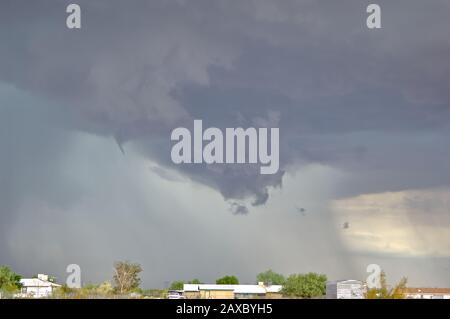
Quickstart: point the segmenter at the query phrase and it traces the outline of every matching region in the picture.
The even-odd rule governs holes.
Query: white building
[[[261,282],[256,285],[243,285],[239,284],[235,285],[207,284],[184,284],[183,291],[184,296],[189,299],[235,299],[258,298],[262,298],[275,299],[282,298],[282,285],[271,285],[267,286]]]
[[[235,285],[234,290],[234,294],[235,298],[239,299],[263,297],[272,296],[276,296],[281,293],[282,289],[282,285],[272,285],[266,286],[262,283],[255,285]]]
[[[326,299],[364,299],[365,289],[364,282],[357,280],[339,280],[335,281],[331,281],[327,282],[326,287]]]
[[[404,292],[405,298],[410,299],[450,299],[450,288],[405,288]]]
[[[55,288],[62,286],[49,281],[48,275],[38,274],[38,278],[31,278],[29,279],[25,278],[20,280],[21,285],[22,283],[21,293],[16,296],[20,297],[37,298],[48,297],[52,295]]]

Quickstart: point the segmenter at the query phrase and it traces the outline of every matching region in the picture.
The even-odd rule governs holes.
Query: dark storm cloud
[[[438,172],[450,171],[441,158],[449,153],[442,148],[447,146],[450,93],[447,88],[450,79],[448,30],[450,5],[445,1],[378,1],[382,8],[382,30],[371,31],[364,27],[367,3],[359,1],[218,1],[150,1],[146,2],[104,1],[78,1],[82,8],[82,30],[69,30],[64,27],[66,1],[3,1],[1,13],[2,35],[0,77],[3,81],[54,101],[79,115],[70,128],[113,137],[126,149],[127,141],[140,141],[144,154],[164,166],[177,169],[193,179],[218,189],[226,199],[251,199],[256,206],[268,200],[268,187],[281,185],[283,172],[292,165],[304,163],[322,163],[359,173],[343,192],[348,195],[366,190],[377,191],[448,184],[450,176]],[[276,176],[260,176],[254,167],[234,167],[173,166],[169,158],[169,133],[176,126],[191,126],[194,118],[201,118],[210,126],[222,127],[251,126],[266,123],[281,127],[281,170]],[[432,147],[421,132],[431,132],[443,145]],[[381,170],[392,174],[380,181],[370,177]],[[411,177],[410,172],[419,168],[421,172]],[[359,183],[360,174],[367,177]],[[390,143],[391,135],[397,144]]]

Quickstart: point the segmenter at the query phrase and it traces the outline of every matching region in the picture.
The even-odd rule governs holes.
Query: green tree
[[[140,279],[139,275],[142,271],[142,267],[139,264],[126,261],[119,261],[114,264],[114,268],[115,274],[113,278],[114,280],[116,290],[120,293],[125,293],[130,292],[134,290],[139,287],[140,283]]]
[[[380,275],[380,288],[371,288],[367,290],[366,295],[366,299],[404,299],[405,297],[403,293],[406,288],[407,282],[407,277],[402,277],[398,283],[391,288],[390,289],[387,280],[386,275],[383,270]]]
[[[282,290],[283,294],[289,296],[307,298],[320,297],[325,295],[326,289],[326,283],[327,279],[326,275],[314,273],[308,273],[306,274],[294,274],[289,276],[286,280]]]
[[[190,281],[189,280],[188,284],[201,284],[202,282],[198,279],[194,279]]]
[[[114,289],[112,285],[109,281],[105,281],[97,286],[95,289],[95,293],[102,296],[112,295],[114,291]]]
[[[282,285],[284,284],[286,280],[284,276],[269,269],[267,271],[259,273],[256,278],[258,282],[262,282],[267,285]]]
[[[230,285],[237,284],[235,285],[239,284],[239,280],[238,279],[236,276],[225,276],[216,280],[216,284],[232,284]]]
[[[21,276],[11,270],[9,267],[5,266],[0,266],[0,290],[8,292],[13,292],[21,288],[21,286],[22,286],[20,282]]]
[[[169,288],[169,290],[182,290],[185,282],[183,281],[175,281],[173,282],[172,282]]]

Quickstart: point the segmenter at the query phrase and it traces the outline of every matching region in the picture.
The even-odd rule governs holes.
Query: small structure
[[[265,286],[263,282],[259,282],[258,285],[237,285],[234,290],[234,299],[253,299],[257,298],[272,299],[278,299],[282,297],[282,292],[281,294],[282,286],[280,285],[273,285]]]
[[[27,279],[25,278],[20,280],[21,286],[22,284],[21,293],[17,295],[17,297],[34,298],[41,298],[48,297],[52,295],[55,288],[61,287],[61,285],[54,283],[50,281],[48,275],[38,274],[37,278],[33,278]]]
[[[407,299],[450,299],[450,288],[405,288],[402,292]]]
[[[183,291],[184,296],[188,299],[252,299],[256,298],[277,299],[282,297],[281,291],[283,286],[279,285],[274,285],[266,286],[261,282],[256,285],[228,285],[206,284],[184,284]]]
[[[205,284],[184,284],[183,288],[184,296],[188,299],[234,299],[234,285],[227,285]]]
[[[358,280],[339,280],[335,281],[330,281],[326,283],[326,299],[364,299],[365,290],[365,286],[363,282]]]

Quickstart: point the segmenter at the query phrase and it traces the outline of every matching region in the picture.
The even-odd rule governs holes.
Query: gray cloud
[[[332,4],[305,1],[301,2],[245,1],[234,4],[224,1],[187,3],[182,1],[125,4],[121,1],[102,3],[81,2],[84,22],[82,31],[70,31],[60,26],[65,2],[55,5],[43,0],[39,3],[9,3],[1,19],[15,35],[2,50],[3,62],[0,66],[2,79],[24,89],[59,101],[81,115],[75,128],[103,135],[112,135],[122,142],[137,139],[148,140],[167,137],[170,130],[179,125],[190,126],[193,118],[206,119],[212,126],[235,127],[237,117],[243,126],[264,122],[276,112],[284,140],[281,158],[284,165],[300,160],[311,161],[323,160],[335,164],[336,158],[352,159],[359,156],[358,150],[374,146],[366,141],[356,141],[347,147],[343,141],[330,145],[343,134],[365,131],[434,130],[447,126],[449,96],[444,84],[450,82],[446,41],[447,19],[436,19],[449,9],[445,2],[437,1],[427,4],[407,2],[413,12],[406,15],[404,4],[381,3],[386,14],[383,18],[385,30],[370,32],[364,28],[364,5],[349,1]],[[255,193],[255,203],[265,203],[267,187],[280,184],[281,177],[264,179],[252,173],[252,168],[244,167],[210,171],[203,168],[182,167],[184,174],[218,188],[226,198],[244,197]],[[166,144],[162,155],[152,148],[162,146],[146,143],[149,150],[161,165],[168,165]],[[435,22],[425,25],[416,23],[426,18]],[[26,16],[27,9],[36,12],[33,16]],[[231,169],[234,178],[226,178]],[[433,42],[426,36],[433,33]]]
[[[248,208],[244,205],[234,202],[230,204],[230,210],[236,215],[244,215],[249,213]]]

